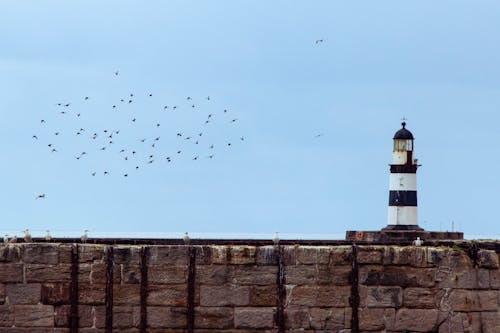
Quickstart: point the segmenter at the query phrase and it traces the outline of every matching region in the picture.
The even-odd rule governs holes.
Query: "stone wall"
[[[155,246],[25,243],[0,245],[0,333],[80,332],[85,333],[117,332],[136,333],[224,332],[229,333],[272,332],[440,332],[475,332],[500,333],[499,291],[500,285],[499,260],[495,247],[484,248],[480,243],[433,247],[346,245],[316,246],[289,245],[277,246],[203,246],[167,245]]]

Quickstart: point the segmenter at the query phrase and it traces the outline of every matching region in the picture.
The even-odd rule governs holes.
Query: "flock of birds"
[[[5,234],[2,241],[6,244],[11,244],[18,242],[17,234],[10,238],[8,234]],[[30,229],[26,229],[22,231],[24,235],[23,240],[24,242],[29,243],[33,241],[33,239],[29,230]],[[82,243],[86,243],[89,239],[89,230],[84,230],[82,235],[81,235],[80,239]],[[53,239],[49,230],[46,230],[46,233],[44,237],[44,241],[51,242]],[[189,245],[191,240],[189,236],[188,232],[185,232],[183,236],[183,240],[186,245]],[[276,246],[280,240],[278,232],[275,232],[273,241]],[[421,242],[419,237],[416,239]],[[420,243],[415,245],[422,245]]]
[[[220,139],[229,132],[239,131],[239,118],[228,108],[216,106],[210,96],[196,99],[191,96],[186,96],[181,104],[166,104],[150,92],[140,94],[128,93],[104,107],[94,105],[94,99],[89,96],[82,96],[76,101],[55,102],[55,113],[39,120],[39,130],[31,135],[33,142],[48,150],[50,154],[70,153],[78,163],[95,157],[98,165],[89,166],[88,175],[94,177],[116,175],[128,177],[150,165],[161,162],[173,164],[181,158],[197,162],[202,159],[212,160],[221,149],[229,150],[238,143],[245,141],[245,137],[239,133],[233,133],[226,138]],[[189,122],[180,128],[173,128],[182,117]],[[113,127],[103,126],[103,121],[117,119]],[[105,154],[116,160],[102,166]],[[45,193],[36,195],[36,199],[45,199]],[[118,165],[122,168],[118,171],[111,169]],[[89,124],[88,120],[96,117],[93,124]],[[115,71],[114,76],[119,78],[120,72]],[[70,147],[63,149],[63,145],[69,143]],[[107,110],[108,114],[100,118]],[[116,159],[122,160],[117,164]]]

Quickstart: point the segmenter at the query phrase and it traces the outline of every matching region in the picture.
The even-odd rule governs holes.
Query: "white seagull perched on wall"
[[[185,243],[185,244],[189,244],[190,240],[190,238],[187,231],[186,233],[185,231],[184,237],[183,235],[183,239]]]
[[[24,235],[24,241],[27,242],[32,242],[32,238],[28,228],[23,231]]]

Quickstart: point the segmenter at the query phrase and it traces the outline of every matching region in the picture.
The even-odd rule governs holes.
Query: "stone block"
[[[235,308],[234,313],[234,322],[235,328],[244,328],[257,329],[274,328],[274,320],[275,308],[270,308],[260,307],[258,308]]]
[[[441,247],[437,248],[433,248],[429,247],[427,250],[427,259],[428,263],[435,267],[438,267],[450,269],[460,268],[463,269],[467,268],[468,269],[474,267],[470,258],[463,250],[459,249],[445,248]]]
[[[80,304],[96,305],[100,305],[105,303],[106,285],[102,284],[80,284],[79,286],[78,299]]]
[[[285,323],[285,329],[310,329],[310,321],[311,315],[308,308],[298,307],[286,307],[284,311]]]
[[[500,326],[500,312],[496,311],[497,312],[482,312],[481,315],[481,323],[482,333],[498,333]]]
[[[113,303],[117,305],[136,305],[140,303],[140,285],[134,284],[126,284],[118,285],[114,284],[113,287]]]
[[[189,248],[188,246],[180,245],[174,245],[170,246],[150,246],[150,253],[149,264],[152,265],[160,264],[177,265],[188,265],[189,261],[189,256],[188,252]]]
[[[187,285],[148,285],[148,305],[157,305],[177,307],[183,307],[187,306],[187,298],[188,296]],[[138,298],[136,304],[138,304],[139,300]]]
[[[272,307],[277,306],[278,300],[278,289],[277,285],[272,285],[268,286],[250,286],[250,295],[249,306],[265,306]]]
[[[265,265],[269,265],[274,266],[278,264],[278,258],[277,251],[275,246],[261,246],[256,248],[256,264],[264,266]]]
[[[491,269],[498,269],[499,267],[499,260],[498,255],[495,251],[487,250],[479,250],[478,253],[477,263],[479,267],[481,267]]]
[[[233,327],[234,315],[234,309],[230,307],[195,307],[195,327],[203,329],[227,329]]]
[[[153,284],[180,284],[187,283],[188,267],[184,265],[183,266],[161,265],[153,265],[148,267],[148,283]],[[197,279],[198,279],[198,274],[196,275]],[[199,267],[204,267],[203,265]]]
[[[19,283],[23,282],[23,265],[21,264],[9,263],[0,263],[0,283]]]
[[[394,330],[395,322],[395,309],[369,308],[362,308],[358,310],[359,322],[359,329],[362,331],[389,331]]]
[[[41,290],[41,302],[44,304],[54,305],[69,304],[70,302],[71,291],[71,287],[70,283],[47,283],[42,285]]]
[[[310,327],[319,330],[326,330],[327,332],[340,330],[346,327],[345,320],[345,308],[310,308]]]
[[[360,267],[360,271],[359,278],[360,284],[367,285],[397,286],[402,287],[433,287],[435,283],[436,268],[419,268],[399,266],[376,266],[368,265]]]
[[[351,286],[298,286],[287,290],[287,298],[286,302],[287,304],[317,307],[344,307],[349,306],[349,300],[351,293]]]
[[[372,246],[359,246],[357,250],[357,260],[358,264],[382,264],[382,261],[384,256],[384,252],[385,248],[384,247],[376,246],[378,247]]]
[[[386,246],[384,251],[383,264],[386,265],[400,265],[416,267],[433,267],[432,263],[429,263],[427,257],[427,247],[420,247],[412,246],[406,247],[390,246]]]
[[[14,325],[14,310],[12,307],[5,305],[0,305],[0,327],[10,327]]]
[[[454,311],[466,312],[477,311],[498,311],[498,291],[494,290],[473,290],[455,289],[450,292],[449,297],[449,301]]]
[[[230,284],[234,282],[236,265],[204,265],[196,267],[196,282],[200,284],[209,285],[214,285],[218,286],[224,284]]]
[[[249,305],[250,297],[250,287],[246,286],[206,286],[202,285],[200,288],[200,305],[203,306],[245,306]]]
[[[235,267],[234,273],[234,277],[232,283],[242,285],[273,285],[277,283],[278,275],[278,267],[274,266],[261,266],[251,265],[247,266],[239,265]]]
[[[13,305],[22,304],[39,304],[41,297],[41,284],[7,284],[6,288],[6,292],[9,302],[9,304]]]
[[[140,265],[140,253],[141,247],[137,246],[113,246],[113,260],[115,264],[119,264]]]
[[[13,244],[0,244],[0,263],[5,262],[15,263],[20,261],[21,255],[21,249],[20,247]]]
[[[50,265],[34,264],[26,264],[26,282],[67,282],[71,281],[71,265],[69,264]]]
[[[499,269],[495,269],[493,270],[489,270],[489,274],[490,286],[491,289],[500,289],[500,271]]]
[[[322,265],[320,264],[326,265],[330,263],[330,258],[332,247],[330,246],[298,246],[296,249],[296,256],[297,264],[310,265]]]
[[[20,327],[54,327],[54,307],[50,305],[14,305],[14,322],[15,326]]]
[[[360,289],[361,307],[378,308],[398,308],[402,306],[403,302],[403,291],[401,287],[365,287],[361,286]]]
[[[456,268],[451,271],[446,271],[438,270],[435,278],[438,283],[438,288],[447,288],[470,289],[490,289],[490,270],[486,269],[468,268],[462,269]]]
[[[416,288],[405,288],[403,295],[403,303],[404,307],[409,308],[431,309],[439,307],[440,301],[444,295],[444,289]]]
[[[439,325],[439,333],[447,333],[451,332],[455,333],[476,332],[481,332],[481,330],[475,330],[472,323],[470,321],[471,317],[465,313],[454,313]]]
[[[296,266],[287,266],[285,272],[286,283],[293,285],[313,285],[317,284],[322,285],[350,285],[350,281],[351,267],[349,266],[312,265],[298,265]]]
[[[106,284],[107,278],[107,267],[106,263],[101,262],[92,264],[91,265],[90,280],[92,284]],[[121,266],[114,263],[113,268],[113,284],[121,284]]]
[[[102,261],[104,257],[104,246],[102,245],[84,244],[80,244],[79,246],[78,244],[79,254],[79,262],[82,263],[91,263],[97,261]]]
[[[69,327],[71,324],[71,306],[67,304],[65,305],[55,306],[54,311],[54,323],[55,327]],[[79,318],[78,323],[78,327],[82,328],[94,326],[94,311],[92,306],[86,305],[78,305],[78,316]]]
[[[23,263],[34,264],[40,264],[57,265],[59,262],[59,246],[56,244],[48,244],[32,243],[28,243],[21,247],[22,259]]]
[[[184,308],[160,307],[152,306],[148,306],[147,309],[148,323],[149,327],[154,328],[182,328],[186,327],[187,323],[187,310]]]
[[[122,284],[140,284],[141,276],[141,267],[138,265],[134,265],[122,264],[121,267],[121,277],[120,279]]]
[[[236,265],[240,265],[255,264],[256,262],[256,246],[239,246],[233,245],[235,246],[226,246],[226,258],[228,264]]]
[[[140,323],[140,306],[113,306],[113,327],[115,328],[124,329],[136,327],[139,327]]]
[[[437,330],[438,320],[438,309],[409,309],[403,308],[396,311],[396,315],[394,331],[405,331],[403,330],[414,332],[429,332]]]

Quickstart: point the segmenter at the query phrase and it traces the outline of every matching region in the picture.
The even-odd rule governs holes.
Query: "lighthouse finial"
[[[403,123],[401,123],[403,128],[405,128],[406,125],[406,121],[407,119],[404,115],[402,119],[401,118],[402,122]]]

